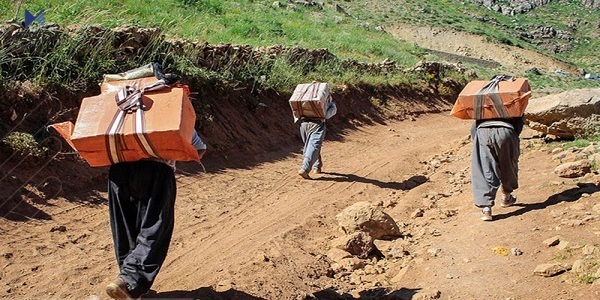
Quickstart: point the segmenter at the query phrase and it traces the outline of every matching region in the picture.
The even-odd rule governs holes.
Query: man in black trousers
[[[174,206],[176,195],[176,180],[174,174],[175,162],[156,159],[150,159],[131,162],[122,162],[111,166],[109,172],[108,193],[110,221],[116,256],[120,271],[118,277],[106,287],[107,294],[114,299],[137,299],[149,291],[166,257],[174,226]],[[205,154],[206,146],[195,131],[191,143],[198,151],[200,158]]]

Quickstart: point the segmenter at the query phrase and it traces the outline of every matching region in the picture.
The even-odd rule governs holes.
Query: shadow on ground
[[[304,299],[327,300],[411,300],[420,290],[420,288],[414,289],[402,288],[399,290],[394,291],[389,289],[383,288],[377,288],[363,291],[359,292],[358,298],[346,293],[340,294],[334,290],[330,288],[311,294]]]
[[[204,287],[191,291],[174,291],[155,293],[150,293],[143,296],[143,299],[188,299],[225,300],[266,300],[266,299],[250,295],[244,292],[232,289],[222,292],[218,292],[209,287]]]
[[[427,182],[428,178],[422,175],[416,175],[402,182],[386,182],[368,178],[352,174],[347,174],[331,172],[322,172],[324,176],[313,179],[322,181],[345,182],[357,182],[375,185],[380,188],[385,188],[397,190],[409,190],[414,188],[426,182]]]
[[[522,203],[518,203],[513,206],[517,207],[521,207],[513,212],[511,212],[504,214],[499,214],[494,216],[494,220],[499,220],[511,217],[522,215],[528,212],[536,210],[545,209],[550,206],[555,205],[562,202],[573,202],[579,200],[584,193],[588,194],[592,194],[596,192],[600,191],[600,187],[594,184],[590,183],[577,183],[578,187],[569,189],[551,196],[546,200],[544,202],[528,204]]]
[[[359,292],[358,298],[346,293],[339,293],[333,289],[328,288],[305,296],[297,299],[314,300],[411,300],[421,290],[420,288],[414,289],[403,288],[395,291],[384,288],[376,288]],[[265,298],[257,297],[244,292],[232,289],[222,292],[217,292],[209,287],[204,287],[191,291],[173,291],[157,293],[151,293],[144,296],[143,299],[182,299],[222,300],[266,300]]]

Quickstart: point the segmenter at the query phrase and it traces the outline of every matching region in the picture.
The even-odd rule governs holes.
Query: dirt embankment
[[[68,146],[45,129],[48,124],[65,121],[76,121],[78,106],[82,97],[98,94],[95,90],[84,93],[57,93],[53,95],[38,89],[32,91],[29,85],[13,88],[9,100],[0,103],[1,112],[0,117],[6,125],[0,133],[3,137],[14,131],[32,133],[42,146],[50,149],[40,157],[14,155],[7,145],[0,147],[1,182],[4,186],[0,195],[0,213],[9,219],[26,220],[32,217],[44,219],[51,218],[44,210],[44,202],[59,195],[76,202],[89,202],[75,195],[82,189],[105,184],[107,168],[89,168]],[[248,167],[261,161],[260,156],[280,151],[283,157],[289,155],[289,146],[297,144],[300,139],[297,127],[293,122],[288,101],[289,95],[283,95],[271,90],[254,90],[247,88],[233,90],[217,87],[209,89],[191,87],[193,104],[197,113],[197,129],[206,140],[210,149],[205,160],[206,167],[214,169],[242,166]],[[448,109],[453,98],[460,88],[458,84],[449,88],[455,89],[455,95],[440,96],[434,87],[421,90],[416,90],[409,87],[392,87],[376,88],[368,86],[338,88],[332,95],[339,106],[338,116],[330,122],[336,127],[328,133],[329,139],[340,139],[343,134],[364,124],[380,124],[391,118],[403,119],[413,115],[437,112]],[[196,174],[199,170],[182,163],[180,170],[187,174]],[[258,157],[256,161],[248,157]]]

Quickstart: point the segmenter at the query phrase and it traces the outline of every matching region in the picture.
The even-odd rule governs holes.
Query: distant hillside
[[[535,50],[596,73],[600,73],[600,56],[596,54],[600,46],[600,0],[581,0],[561,1],[541,0],[529,1],[525,0],[515,1],[475,0],[468,1],[406,0],[394,1],[374,0],[372,1],[352,1],[340,3],[349,14],[365,24],[384,27],[394,27],[400,24],[424,25],[467,32],[485,36],[488,40],[522,48]]]

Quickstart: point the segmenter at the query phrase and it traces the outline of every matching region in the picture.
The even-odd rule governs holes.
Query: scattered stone
[[[432,257],[437,257],[440,252],[441,254],[442,249],[436,248],[429,248],[427,251],[428,254]]]
[[[556,148],[554,149],[549,153],[554,154],[556,154],[560,152],[562,152],[564,151],[560,148]]]
[[[345,258],[340,261],[340,262],[332,264],[331,266],[332,270],[336,273],[345,272],[352,272],[352,271],[360,269],[364,267],[366,263],[362,260],[355,257],[351,257],[353,258]]]
[[[593,9],[597,9],[600,8],[600,1],[596,0],[581,0],[581,2],[585,7]]]
[[[351,258],[353,256],[350,253],[341,249],[335,248],[331,248],[326,254],[327,258],[333,262],[339,263],[343,259],[347,258]]]
[[[389,255],[393,258],[401,258],[405,256],[409,255],[409,251],[403,245],[397,244],[390,250]]]
[[[390,281],[394,283],[402,282],[404,277],[408,271],[410,267],[409,266],[405,266],[407,267],[403,267],[394,277],[392,277]]]
[[[579,203],[576,203],[570,206],[570,209],[574,211],[582,211],[586,209],[586,208],[584,203],[577,202]]]
[[[561,242],[557,245],[557,249],[559,250],[563,250],[567,249],[570,245],[570,242],[566,241],[559,241]]]
[[[586,155],[592,155],[598,153],[598,148],[594,145],[590,145],[581,150],[581,154],[582,153]]]
[[[418,209],[417,209],[411,214],[411,218],[414,219],[421,217],[423,217],[424,213],[424,210],[420,208]]]
[[[595,255],[600,254],[600,248],[599,248],[592,245],[588,244],[584,246],[582,250],[583,255]]]
[[[590,163],[595,166],[600,167],[600,153],[596,153],[589,156]]]
[[[235,286],[235,284],[230,281],[226,281],[221,281],[215,285],[214,290],[217,292],[225,292],[234,288]]]
[[[348,234],[360,231],[369,233],[373,239],[377,239],[402,236],[400,230],[393,218],[384,212],[382,207],[374,206],[368,202],[359,202],[346,208],[339,214],[336,217],[338,224],[343,231]]]
[[[558,263],[549,263],[547,264],[542,264],[537,266],[534,271],[534,275],[542,276],[545,277],[549,277],[557,275],[566,271],[567,269],[566,267]]]
[[[62,225],[58,225],[60,226],[55,226],[50,229],[50,232],[56,232],[54,231],[62,232],[66,232],[67,230],[66,226]]]
[[[401,258],[409,254],[405,245],[407,243],[402,240],[389,241],[381,240],[375,240],[374,243],[377,249],[387,258]]]
[[[572,271],[578,273],[584,273],[588,270],[586,270],[586,265],[584,261],[580,259],[579,259],[575,261],[574,260],[572,267]]]
[[[596,272],[595,271],[594,277],[596,278],[600,278],[600,266]]]
[[[583,220],[564,220],[560,223],[563,225],[570,226],[570,227],[574,227],[581,226],[585,224],[585,221]]]
[[[517,248],[511,248],[511,251],[512,255],[517,256],[519,256],[523,254],[523,251]]]
[[[360,258],[364,258],[368,257],[371,252],[376,248],[373,243],[373,239],[368,233],[362,232],[355,232],[355,233],[338,238],[332,241],[332,247],[340,249],[349,252],[350,254],[358,256]]]
[[[554,173],[560,177],[567,178],[574,178],[581,177],[591,172],[591,163],[587,160],[579,160],[581,161],[570,162],[562,164],[555,168]]]
[[[435,290],[427,290],[421,291],[416,294],[414,299],[417,300],[431,300],[440,299],[441,295],[441,292],[438,290],[433,289]]]

